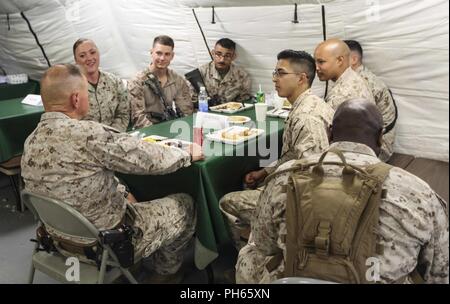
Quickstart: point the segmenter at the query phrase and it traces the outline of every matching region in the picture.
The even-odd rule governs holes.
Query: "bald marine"
[[[336,38],[332,38],[325,41],[321,43],[316,47],[314,55],[316,63],[316,68],[318,77],[322,81],[326,81],[331,80],[336,82],[339,78],[345,71],[350,65],[350,56],[351,52],[349,48],[345,42]]]
[[[70,64],[59,64],[53,66],[46,71],[43,75],[40,82],[41,88],[41,94],[44,106],[46,112],[61,112],[72,118],[81,119],[87,112],[89,108],[88,95],[88,90],[87,81],[85,77],[77,66]]]
[[[377,155],[379,154],[381,150],[383,130],[383,119],[381,114],[377,107],[374,103],[362,98],[355,98],[342,103],[337,109],[334,116],[332,125],[330,142],[353,142],[365,144],[374,150]]]

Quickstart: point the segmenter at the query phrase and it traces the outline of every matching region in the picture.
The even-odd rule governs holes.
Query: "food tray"
[[[265,131],[261,129],[257,129],[238,126],[235,126],[227,128],[221,130],[210,133],[206,135],[206,139],[212,141],[221,142],[227,144],[236,145],[257,137],[263,134]],[[250,132],[248,136],[240,135],[245,132]]]

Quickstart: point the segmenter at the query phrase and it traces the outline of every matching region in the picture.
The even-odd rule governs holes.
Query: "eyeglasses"
[[[223,54],[219,52],[214,52],[215,57],[219,58],[223,58],[227,60],[231,60],[232,59],[234,54],[228,54],[230,53]]]
[[[297,75],[302,73],[298,73],[292,72],[292,73],[276,70],[275,69],[272,73],[273,78],[280,78],[286,75],[291,74],[295,74]]]

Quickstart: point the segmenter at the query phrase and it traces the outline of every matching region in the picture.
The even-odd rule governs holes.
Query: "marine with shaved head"
[[[115,171],[124,173],[160,175],[173,172],[203,158],[200,147],[193,145],[186,151],[173,147],[167,147],[146,142],[98,122],[81,120],[89,110],[88,85],[86,78],[77,66],[67,64],[53,66],[44,73],[41,82],[41,92],[45,110],[37,127],[27,139],[25,143],[21,166],[26,191],[61,200],[74,208],[83,215],[100,230],[113,229],[124,223],[131,225],[137,233],[133,241],[137,252],[150,259],[158,278],[169,278],[179,270],[182,263],[183,253],[195,230],[196,216],[192,198],[186,194],[174,194],[154,201],[141,203],[129,201],[127,192],[114,175]],[[77,238],[62,234],[48,226],[47,230],[57,242],[57,247],[60,252],[68,256],[76,255],[85,260],[82,247],[94,244],[91,239]]]
[[[317,75],[321,81],[326,81],[330,80],[334,82],[334,85],[325,98],[325,101],[331,105],[336,110],[339,105],[345,101],[355,98],[364,98],[374,103],[374,98],[367,84],[357,73],[352,70],[350,63],[350,49],[344,42],[338,39],[330,39],[321,43],[317,46],[314,54],[316,65]]]
[[[382,185],[384,194],[379,205],[379,215],[376,247],[380,249],[374,257],[379,267],[379,283],[407,283],[414,282],[437,283],[448,283],[449,260],[448,205],[423,180],[397,167],[392,167]],[[283,277],[286,253],[286,207],[288,179],[291,172],[279,173],[269,181],[259,199],[252,227],[250,241],[239,253],[236,269],[236,283],[268,283]],[[331,149],[342,151],[348,163],[360,167],[366,167],[380,162],[376,154],[380,152],[383,124],[382,117],[374,103],[364,99],[352,99],[341,104],[335,113],[331,130]],[[331,177],[339,177],[342,173],[342,167],[324,163],[324,169]],[[278,171],[290,169],[295,165],[295,161],[290,161],[279,167]],[[326,155],[326,162],[340,162],[339,158],[334,155]],[[317,162],[321,154],[305,158],[305,162]]]

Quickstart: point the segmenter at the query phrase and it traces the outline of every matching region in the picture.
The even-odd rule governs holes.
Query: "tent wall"
[[[247,1],[133,0],[94,0],[1,1],[0,6],[0,66],[10,73],[27,73],[37,80],[48,65],[20,12],[28,18],[51,63],[73,62],[72,45],[80,36],[95,39],[101,51],[101,67],[128,79],[149,63],[149,51],[153,38],[160,34],[168,34],[174,38],[176,55],[171,67],[180,73],[184,73],[210,60],[206,47],[192,13],[193,7],[205,33],[210,48],[219,37],[230,37],[238,43],[238,64],[245,66],[252,76],[254,91],[260,83],[265,91],[272,91],[271,74],[276,62],[276,54],[284,48],[303,49],[312,53],[316,45],[322,40],[321,3],[326,9],[327,36],[360,40],[365,51],[365,63],[390,86],[397,101],[400,113],[395,151],[402,153],[448,161],[448,45],[448,2],[444,0],[416,1],[412,0],[375,0],[297,1],[299,24],[293,23],[295,1],[286,0],[278,1],[251,0]],[[316,94],[323,95],[325,85],[316,79],[313,89]],[[215,6],[215,24],[211,24],[212,14],[211,5]]]

